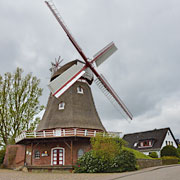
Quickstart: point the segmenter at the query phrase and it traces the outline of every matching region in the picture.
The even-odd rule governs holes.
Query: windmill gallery
[[[7,147],[6,156],[4,162],[6,166],[13,167],[26,166],[30,169],[43,167],[48,169],[53,168],[71,168],[76,162],[78,158],[91,149],[90,144],[90,138],[96,136],[97,133],[102,133],[107,132],[102,124],[95,107],[90,86],[96,76],[95,82],[101,90],[112,103],[121,109],[128,118],[132,119],[132,115],[119,97],[112,88],[104,77],[105,76],[99,74],[94,67],[100,65],[111,55],[117,50],[113,42],[109,44],[95,55],[92,60],[88,59],[63,22],[58,11],[52,2],[45,2],[52,13],[65,32],[69,39],[81,56],[84,61],[76,60],[70,62],[59,68],[58,67],[58,61],[53,69],[51,69],[53,73],[48,86],[51,92],[48,101],[46,109],[41,121],[35,132],[22,132],[15,140],[17,145],[10,145]],[[14,152],[14,159],[12,163],[8,165],[8,155],[12,152]]]

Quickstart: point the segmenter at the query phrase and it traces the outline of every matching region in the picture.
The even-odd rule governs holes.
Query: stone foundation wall
[[[161,166],[162,164],[162,160],[160,159],[137,159],[137,163],[140,169],[151,167],[157,166]]]

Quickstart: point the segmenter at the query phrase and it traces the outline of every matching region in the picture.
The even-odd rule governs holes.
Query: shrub
[[[178,157],[178,153],[176,148],[174,146],[168,145],[164,147],[163,148],[161,151],[161,157],[166,156],[173,156]]]
[[[3,149],[1,150],[0,151],[0,164],[3,164],[4,157],[5,155],[5,151],[7,150]]]
[[[108,160],[104,160],[101,158],[95,157],[93,151],[88,151],[90,152],[85,153],[82,157],[78,159],[77,163],[74,170],[75,170],[75,173],[91,173],[106,172],[108,168],[109,162],[106,161]]]
[[[158,154],[156,152],[152,152],[148,155],[153,158],[158,158]]]
[[[104,137],[100,134],[95,137],[91,139],[92,151],[85,153],[80,159],[79,158],[75,167],[75,171],[73,172],[80,173],[88,173],[109,172],[118,172],[131,171],[136,169],[136,158],[133,152],[130,151],[126,149],[122,149],[123,146],[126,145],[126,141],[118,137],[114,137],[106,135]]]
[[[134,154],[135,153],[133,153],[130,151],[124,149],[124,150],[121,151],[118,156],[115,157],[113,161],[110,170],[109,168],[110,172],[119,172],[132,171],[136,169],[136,158]]]
[[[120,172],[131,171],[136,169],[136,160],[135,155],[131,152],[127,150],[123,150],[119,152],[119,154],[115,156],[112,160],[110,159],[104,159],[104,158],[99,156],[95,156],[95,154],[92,149],[92,151],[85,153],[77,162],[77,166],[76,164],[74,173],[90,173],[109,172]]]

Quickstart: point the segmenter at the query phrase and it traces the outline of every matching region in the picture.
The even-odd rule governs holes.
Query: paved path
[[[0,169],[0,180],[180,180],[180,165],[176,165],[172,166],[165,166],[150,168],[132,172],[118,173],[108,173],[100,174],[102,173],[96,174],[70,174],[50,173],[28,173],[17,171],[10,170]]]

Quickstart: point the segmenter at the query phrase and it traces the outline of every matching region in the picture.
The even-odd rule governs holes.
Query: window
[[[82,94],[83,94],[83,88],[80,86],[78,86],[77,89],[77,93]]]
[[[40,152],[37,150],[35,150],[34,157],[36,159],[40,159]]]
[[[65,106],[65,103],[64,102],[60,102],[59,106],[59,110],[63,110]]]
[[[140,148],[147,147],[152,147],[152,145],[153,141],[151,140],[145,140],[140,142],[140,147],[139,145]]]
[[[78,159],[83,156],[84,152],[84,150],[83,149],[79,149],[78,152]]]
[[[134,144],[134,147],[136,147],[138,143],[136,141]]]

